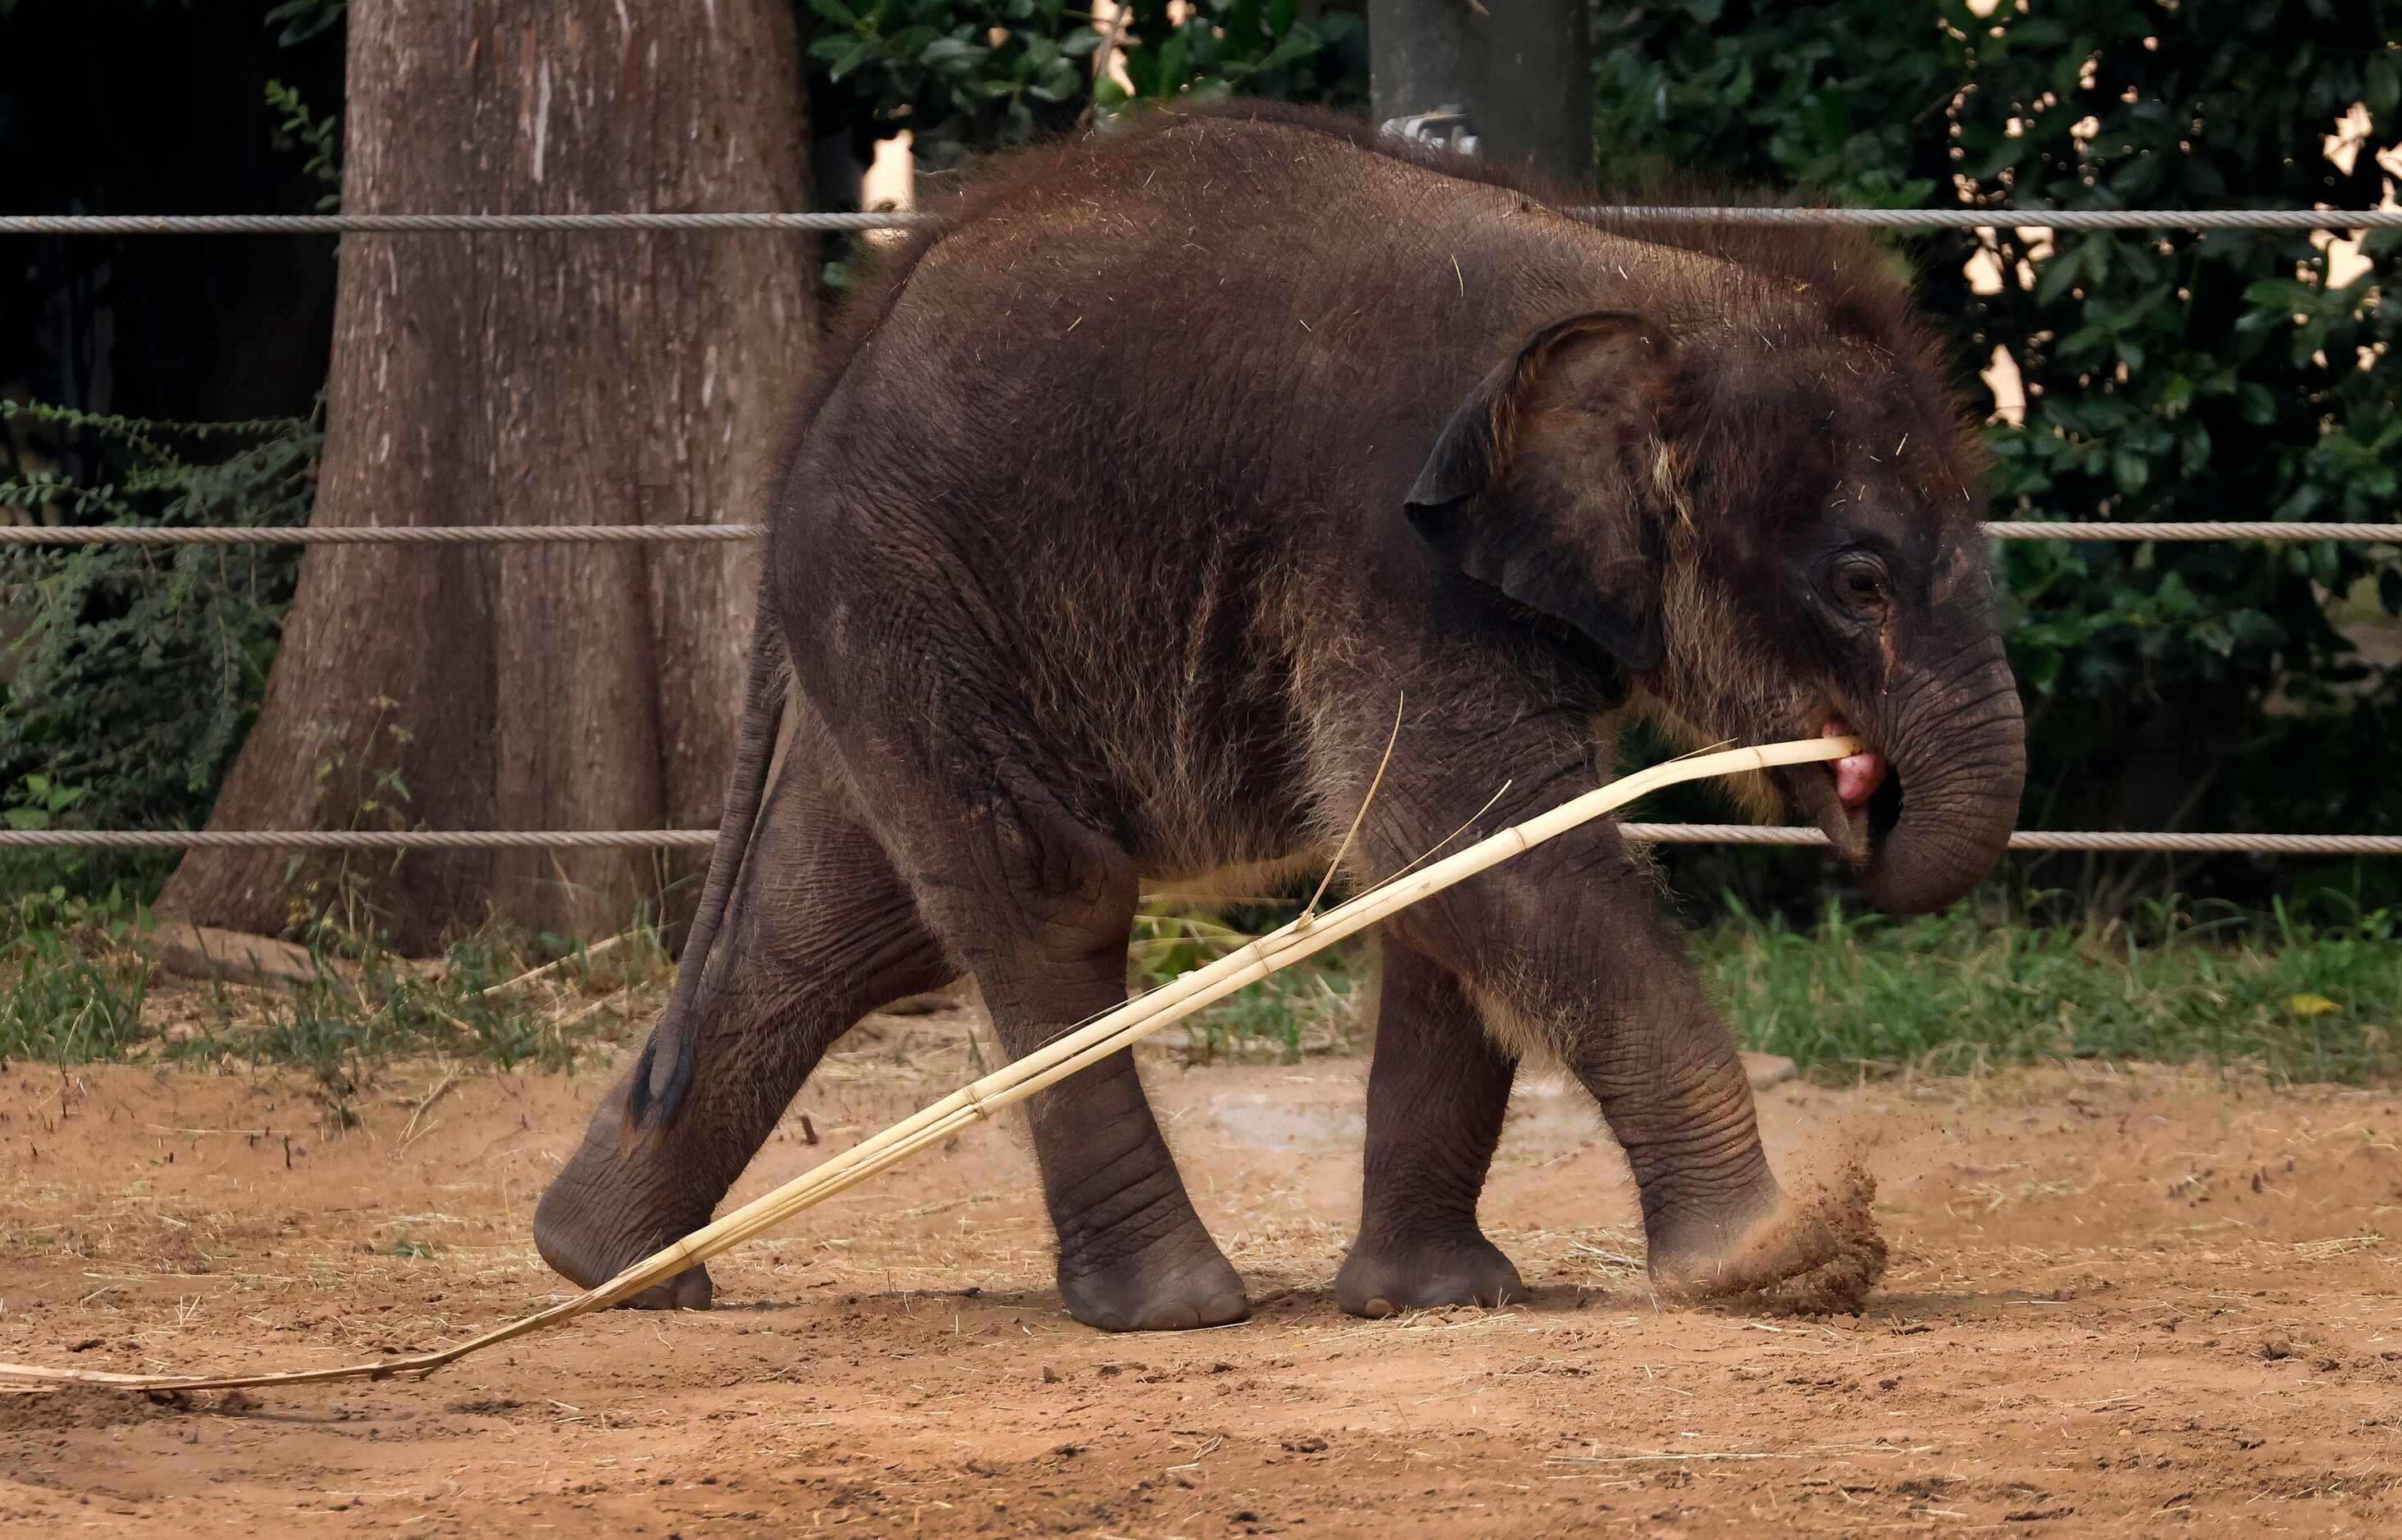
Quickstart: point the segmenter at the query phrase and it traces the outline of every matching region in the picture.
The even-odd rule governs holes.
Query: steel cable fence
[[[926,213],[597,213],[228,215],[0,215],[0,234],[98,236],[263,234],[601,233],[747,231],[854,232],[942,227],[946,218]],[[1641,206],[1575,207],[1561,212],[1598,224],[1714,224],[1760,226],[1848,226],[1899,230],[2046,227],[2058,232],[2118,230],[2364,231],[2402,228],[2402,210],[1920,210]],[[290,528],[0,527],[0,546],[228,546],[602,543],[716,543],[755,541],[767,532],[764,524]],[[0,849],[73,847],[101,849],[276,848],[334,850],[545,849],[708,847],[715,831],[0,831]],[[1995,540],[2342,542],[2402,544],[2402,523],[2013,520],[1988,522],[1984,533]],[[2402,836],[2096,831],[2020,831],[2009,839],[2012,851],[2091,851],[2402,856]],[[1635,843],[1824,846],[1828,837],[1816,829],[1712,824],[1622,824],[1621,834]]]
[[[950,222],[945,215],[924,213],[367,213],[280,215],[0,215],[0,235],[140,236],[253,234],[630,233],[767,231],[815,233],[939,228]],[[1565,208],[1560,213],[1594,223],[1854,227],[1891,229],[2048,228],[2064,232],[2187,229],[2196,231],[2338,231],[2402,228],[2402,210],[2090,210],[1981,209],[1901,210],[1810,207],[1611,205]]]
[[[665,525],[245,527],[0,526],[0,546],[226,546],[614,543],[717,543],[756,541],[768,533],[764,524]],[[1987,537],[2004,541],[2147,542],[2262,541],[2402,543],[2402,523],[2235,521],[2104,522],[1992,521],[1982,527]]]
[[[284,848],[301,850],[575,849],[708,847],[715,831],[0,831],[0,848],[73,848],[109,850]],[[223,527],[168,529],[28,527],[0,529],[0,545],[189,545],[509,543],[583,542],[723,543],[754,541],[767,532],[765,525],[376,527],[266,529]],[[2010,837],[2010,851],[2365,856],[2402,857],[2402,836],[2107,831],[2019,831]],[[2076,541],[2336,540],[2402,543],[2402,525],[2205,521],[2179,523],[2005,521],[1986,524],[1987,535],[2003,540],[2068,539]],[[1828,837],[1815,828],[1716,824],[1622,824],[1622,836],[1635,843],[1825,846]]]
[[[715,830],[685,829],[649,831],[0,831],[0,848],[83,848],[127,851],[185,849],[279,849],[344,851],[493,848],[540,850],[706,848],[715,843]],[[2009,838],[2012,852],[2152,852],[2213,854],[2402,856],[2402,835],[2312,835],[2206,832],[2019,831]],[[1673,823],[1625,823],[1618,826],[1622,838],[1636,844],[1708,844],[1823,847],[1829,843],[1822,831],[1806,827]]]
[[[716,525],[405,526],[316,527],[166,527],[30,526],[0,527],[0,546],[232,546],[600,543],[714,543],[752,542],[766,534],[765,524]]]

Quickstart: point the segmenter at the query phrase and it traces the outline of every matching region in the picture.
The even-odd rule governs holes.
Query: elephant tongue
[[[1866,808],[1848,806],[1839,794],[1843,787],[1835,764],[1874,756],[1857,755],[1823,765],[1796,765],[1786,783],[1803,815],[1825,832],[1839,858],[1854,868],[1863,867],[1871,856],[1869,817]]]
[[[1884,758],[1871,749],[1835,760],[1829,764],[1838,800],[1846,808],[1856,808],[1867,803],[1883,783],[1886,773]],[[1820,737],[1839,737],[1852,735],[1848,724],[1840,718],[1829,718],[1820,728]]]

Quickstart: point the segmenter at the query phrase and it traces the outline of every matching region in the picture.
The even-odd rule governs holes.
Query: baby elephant
[[[2023,780],[2022,722],[1982,557],[1972,438],[1890,262],[1848,232],[1631,223],[1574,212],[1478,162],[1429,156],[1335,118],[1249,106],[1175,113],[1004,161],[849,303],[780,475],[736,781],[673,996],[639,1063],[539,1205],[535,1237],[550,1266],[586,1286],[705,1222],[828,1047],[869,1010],[972,972],[1007,1050],[1019,1054],[1123,999],[1128,927],[1143,887],[1324,862],[1361,804],[1401,707],[1398,748],[1344,864],[1363,882],[1553,805],[1608,777],[1620,723],[1647,713],[1694,742],[1857,733],[1871,751],[1774,775],[1745,791],[1758,813],[1791,806],[1822,827],[1882,907],[1910,913],[1952,903],[2003,851]],[[1837,1237],[1771,1175],[1738,1054],[1657,907],[1654,877],[1602,820],[1403,912],[1385,931],[1360,1232],[1334,1289],[1360,1314],[1521,1296],[1518,1273],[1478,1229],[1476,1206],[1521,1061],[1556,1062],[1588,1089],[1633,1166],[1655,1281],[1695,1291],[1757,1288],[1827,1262]],[[1244,1286],[1199,1221],[1125,1053],[1028,1104],[1067,1309],[1102,1329],[1193,1328],[1243,1316]],[[711,1284],[695,1268],[641,1302],[704,1306]]]

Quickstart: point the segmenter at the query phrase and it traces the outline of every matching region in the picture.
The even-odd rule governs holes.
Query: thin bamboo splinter
[[[449,1348],[333,1368],[212,1378],[127,1374],[0,1363],[0,1379],[29,1389],[84,1384],[157,1391],[228,1390],[429,1374],[476,1352],[621,1302],[945,1140],[999,1107],[1022,1100],[1181,1019],[1408,906],[1592,819],[1671,785],[1774,767],[1831,761],[1862,749],[1857,738],[1829,737],[1722,750],[1666,762],[1605,785],[1422,869],[1388,880],[1312,918],[1290,924],[1139,997],[965,1087],[653,1255],[585,1293]]]

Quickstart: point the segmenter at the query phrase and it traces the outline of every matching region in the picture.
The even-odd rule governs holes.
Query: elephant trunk
[[[1895,777],[1871,804],[1871,851],[1860,879],[1871,901],[1889,914],[1930,913],[1956,901],[1983,879],[2004,852],[2018,814],[2025,772],[2025,728],[2016,684],[1997,639],[1987,641],[1964,667],[1917,673],[1898,684],[1878,735]]]

